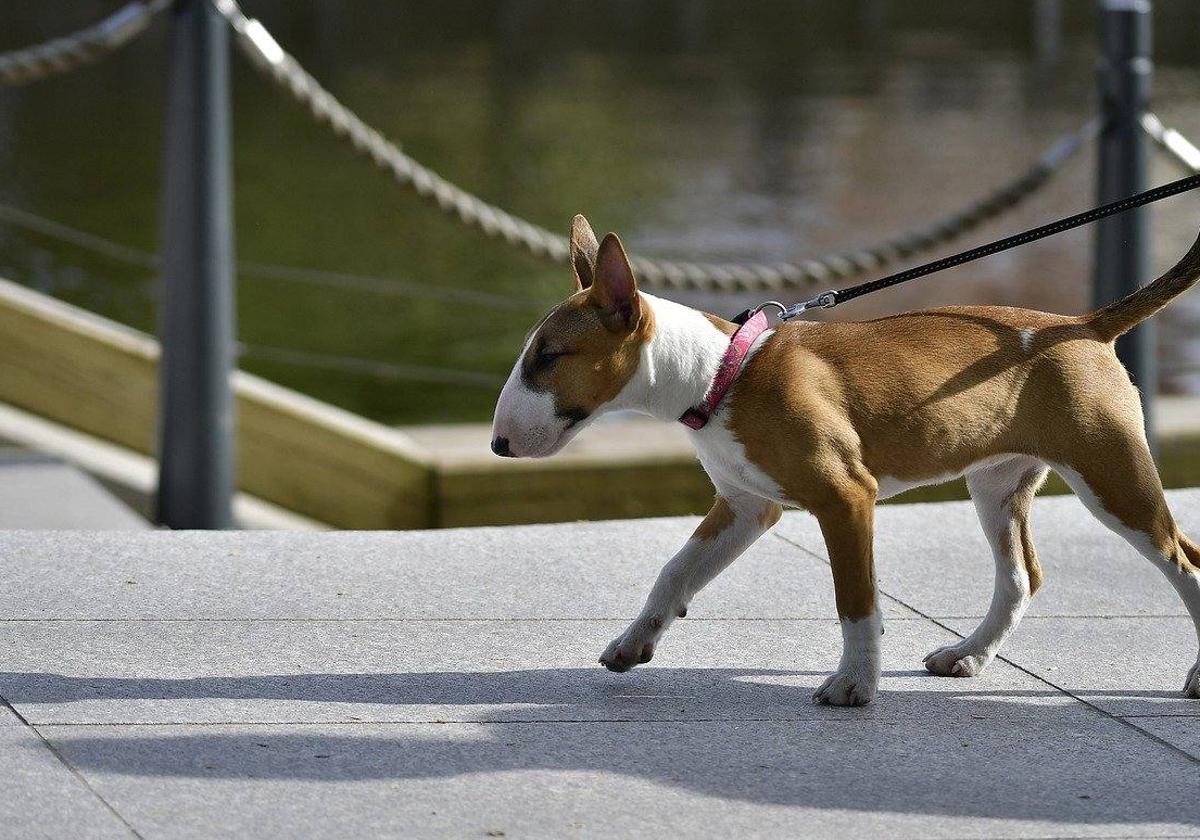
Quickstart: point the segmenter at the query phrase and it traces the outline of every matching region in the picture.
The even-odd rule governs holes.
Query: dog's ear
[[[590,288],[590,299],[602,309],[606,325],[611,329],[632,329],[638,324],[641,315],[639,298],[635,278],[622,244],[616,234],[608,233],[598,247],[593,284]]]
[[[570,238],[570,256],[577,284],[576,291],[589,288],[593,285],[598,249],[597,239],[587,219],[582,215],[576,215],[573,220]]]

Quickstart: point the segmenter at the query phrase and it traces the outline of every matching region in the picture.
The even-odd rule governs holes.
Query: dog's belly
[[[971,469],[962,471],[945,473],[924,478],[912,479],[900,479],[892,476],[884,475],[875,476],[878,487],[877,494],[877,499],[882,500],[887,499],[914,488],[925,486],[942,484],[956,479],[960,477]]]
[[[956,479],[980,469],[985,469],[1017,457],[1029,458],[1015,453],[1005,453],[976,460],[964,469],[916,478],[899,478],[884,474],[874,475],[878,486],[877,499],[882,500],[890,498],[908,490],[919,487],[942,484]]]
[[[714,422],[700,432],[691,433],[701,464],[720,493],[738,491],[755,495],[791,507],[800,506],[797,500],[789,497],[764,469],[747,458],[743,447],[723,422]],[[1018,456],[1014,453],[1003,453],[979,459],[960,469],[914,477],[908,476],[903,478],[881,473],[874,474],[878,486],[877,499],[882,500],[890,498],[913,488],[941,484],[957,479],[975,470],[985,468]]]

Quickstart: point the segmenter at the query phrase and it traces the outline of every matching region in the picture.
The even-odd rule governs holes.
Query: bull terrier
[[[604,650],[599,662],[618,673],[650,660],[662,635],[700,590],[778,521],[784,507],[806,509],[818,520],[831,563],[844,649],[837,670],[814,692],[814,703],[864,705],[875,697],[881,673],[881,626],[873,557],[873,512],[876,501],[919,486],[964,476],[996,562],[995,587],[986,617],[967,638],[929,653],[924,665],[936,675],[967,677],[981,673],[1017,625],[1043,576],[1027,523],[1031,501],[1051,468],[1061,476],[1094,515],[1168,576],[1200,631],[1200,550],[1174,523],[1146,440],[1138,393],[1114,353],[1114,340],[1192,286],[1200,276],[1200,239],[1169,272],[1122,300],[1080,317],[1009,307],[947,306],[860,322],[787,322],[770,329],[761,310],[742,325],[640,292],[621,241],[611,232],[600,243],[584,217],[576,216],[569,241],[576,290],[533,327],[497,401],[491,449],[505,457],[545,457],[554,454],[600,414],[627,409],[686,425],[702,465],[716,488],[715,503],[686,544],[664,565],[637,619]],[[1184,695],[1200,698],[1200,656],[1185,678]]]

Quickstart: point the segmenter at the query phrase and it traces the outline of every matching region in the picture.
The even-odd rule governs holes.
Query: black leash
[[[778,306],[782,320],[788,321],[813,308],[829,309],[847,301],[924,276],[957,266],[1084,225],[1141,206],[1192,190],[1200,187],[1200,174],[1186,177],[1039,227],[884,277],[842,289],[825,291],[813,298],[789,307],[773,301],[764,304],[757,309],[770,305]],[[742,323],[757,310],[748,310],[734,320],[738,323]]]

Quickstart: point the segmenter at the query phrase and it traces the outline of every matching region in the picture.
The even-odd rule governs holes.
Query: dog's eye
[[[540,350],[535,358],[535,367],[540,370],[547,368],[560,358],[570,355],[570,351],[556,351]]]

